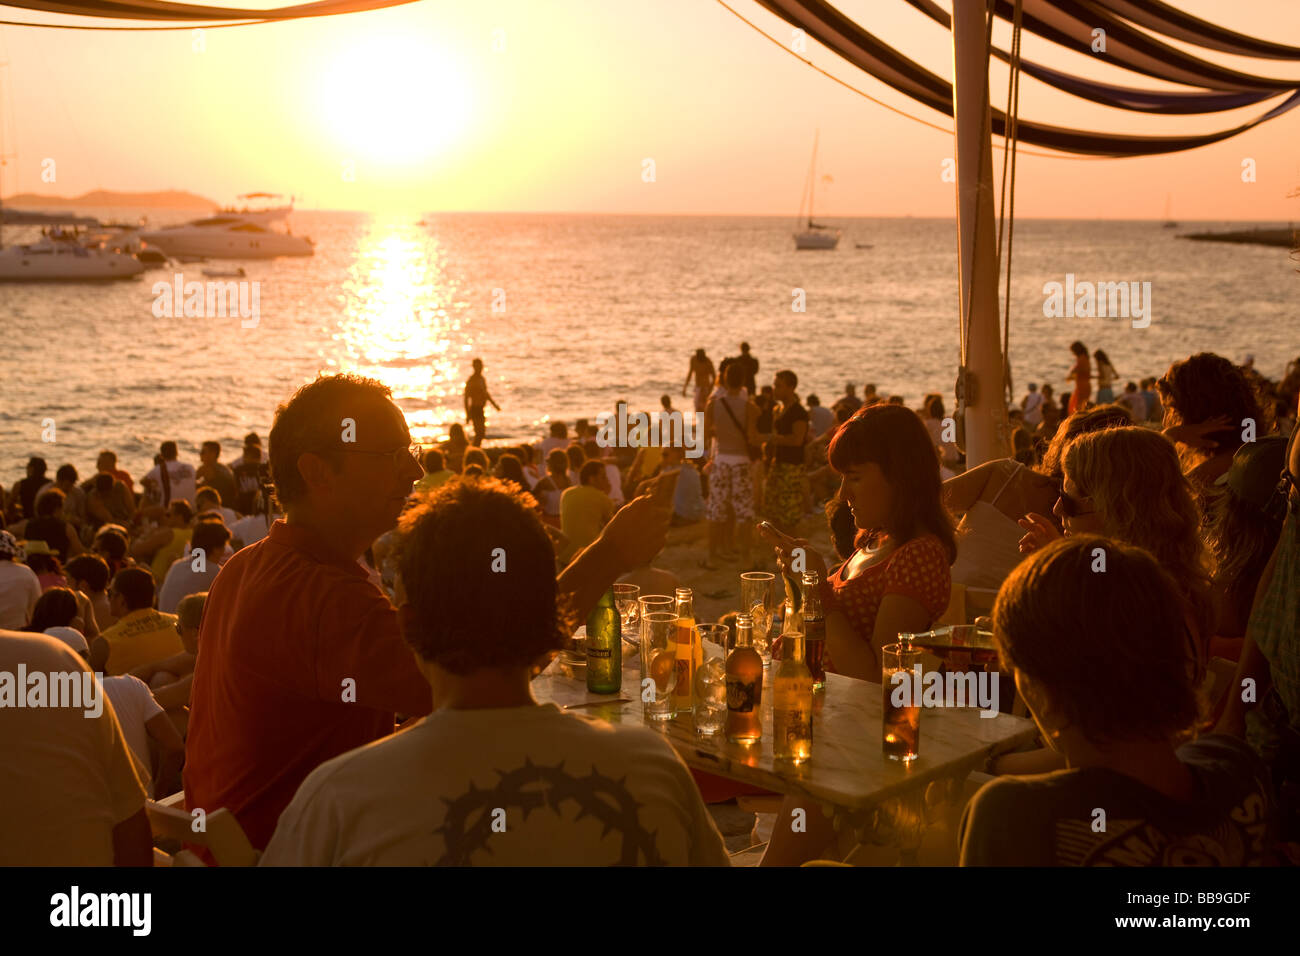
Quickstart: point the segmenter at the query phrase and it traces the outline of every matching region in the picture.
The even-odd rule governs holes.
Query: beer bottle
[[[589,692],[597,694],[614,694],[620,692],[622,679],[621,642],[621,624],[611,587],[602,596],[587,618],[586,628],[587,686]]]
[[[811,673],[805,662],[804,636],[796,632],[787,632],[782,637],[783,659],[773,679],[773,751],[775,760],[798,764],[807,761],[811,757],[813,728],[813,682]]]
[[[756,744],[761,739],[761,698],[763,679],[763,665],[761,657],[752,645],[753,620],[751,614],[739,613],[736,618],[736,642],[726,661],[727,718],[726,733],[728,741],[744,744]]]
[[[693,606],[693,590],[688,587],[678,587],[675,592],[677,621],[674,659],[676,671],[676,680],[672,696],[673,708],[677,714],[688,713],[693,710],[693,686],[695,670],[702,662],[702,650],[696,638],[694,627],[696,622]]]

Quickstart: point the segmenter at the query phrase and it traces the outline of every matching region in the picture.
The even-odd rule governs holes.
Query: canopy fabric
[[[1139,3],[1128,0],[1098,0],[1097,4],[1142,27],[1185,42],[1231,54],[1271,59],[1300,59],[1300,48],[1275,43],[1236,33],[1199,19],[1158,0],[1143,0]]]
[[[109,0],[80,0],[76,2],[62,2],[58,0],[3,0],[0,5],[57,14],[127,20],[193,21],[198,22],[247,20],[286,20],[327,16],[387,8],[410,3],[416,0],[328,0],[272,9],[241,9],[172,3],[159,0],[122,0],[116,3]]]
[[[761,5],[795,27],[799,27],[847,61],[917,101],[949,116],[953,114],[951,84],[890,47],[824,0],[757,0]],[[1257,118],[1230,129],[1201,134],[1162,136],[1106,133],[1065,128],[1019,119],[1017,123],[1017,138],[1026,143],[1067,152],[1116,157],[1163,154],[1199,147],[1235,136],[1300,105],[1300,82],[1275,88],[1271,95],[1292,89],[1291,95]],[[993,108],[992,112],[992,133],[1004,136],[1007,121],[1003,111]],[[1025,10],[1034,1],[1036,8],[1049,6],[1036,0],[1025,0]],[[1108,35],[1107,53],[1112,49]]]
[[[1134,111],[1168,114],[1198,114],[1225,111],[1259,103],[1277,94],[1273,91],[1225,92],[1211,90],[1159,91],[1134,88],[1084,79],[1022,58],[1019,63],[1022,71],[1040,81],[1070,94],[1107,106]],[[933,0],[904,0],[947,30],[951,31],[951,15]],[[1011,62],[1010,54],[994,45],[990,52],[1004,62]]]

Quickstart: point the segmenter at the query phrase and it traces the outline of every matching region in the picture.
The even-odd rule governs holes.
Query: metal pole
[[[1003,358],[1001,353],[992,168],[990,107],[988,85],[987,13],[985,0],[954,0],[952,21],[954,93],[961,319],[966,328],[965,448],[968,468],[1010,455],[1008,426],[1003,391]]]

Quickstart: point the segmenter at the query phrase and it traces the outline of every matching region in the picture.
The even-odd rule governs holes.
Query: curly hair
[[[1227,451],[1239,446],[1243,419],[1255,421],[1257,435],[1269,434],[1272,424],[1271,410],[1263,400],[1256,385],[1230,360],[1214,353],[1202,352],[1174,362],[1156,384],[1164,412],[1164,428],[1185,424],[1198,424],[1218,416],[1226,416],[1231,420],[1221,436],[1235,435],[1235,440],[1227,442]],[[1185,470],[1224,448],[1208,452],[1185,446],[1180,452]]]
[[[943,505],[938,453],[924,424],[912,410],[899,405],[877,404],[860,409],[838,429],[828,448],[828,463],[840,475],[854,466],[870,463],[878,465],[891,488],[893,499],[886,527],[874,530],[887,532],[899,545],[927,532],[938,537],[951,563],[956,557],[955,530],[951,516]]]
[[[1064,453],[1063,472],[1078,486],[1080,495],[1092,498],[1102,522],[1104,535],[1147,550],[1172,576],[1191,605],[1202,637],[1208,638],[1214,623],[1209,594],[1211,559],[1199,535],[1200,515],[1172,444],[1159,433],[1131,425],[1081,435],[1068,445]]]
[[[472,481],[452,481],[416,496],[416,504],[402,515],[394,541],[394,555],[407,600],[414,613],[414,627],[404,620],[404,637],[420,657],[460,676],[482,668],[505,669],[530,666],[546,653],[561,648],[565,635],[557,596],[554,547],[535,512],[533,498],[512,483],[485,477]]]
[[[1058,540],[1038,550],[1014,569],[999,591],[992,613],[994,636],[1005,669],[1016,668],[1039,685],[1066,723],[1094,743],[1145,739],[1171,741],[1192,727],[1200,715],[1195,672],[1189,659],[1186,606],[1172,575],[1141,548],[1100,536],[1082,535]],[[1099,552],[1105,555],[1105,573],[1095,571]]]
[[[1129,426],[1133,424],[1132,417],[1125,407],[1115,404],[1106,404],[1076,411],[1060,423],[1036,470],[1040,473],[1059,481],[1062,477],[1061,459],[1065,448],[1071,441],[1080,435],[1105,429]]]

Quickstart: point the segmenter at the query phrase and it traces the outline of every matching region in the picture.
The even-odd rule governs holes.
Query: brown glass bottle
[[[727,713],[726,734],[728,741],[744,744],[754,744],[760,740],[762,731],[761,700],[764,668],[761,657],[752,645],[752,615],[739,613],[736,618],[736,642],[726,661]]]

